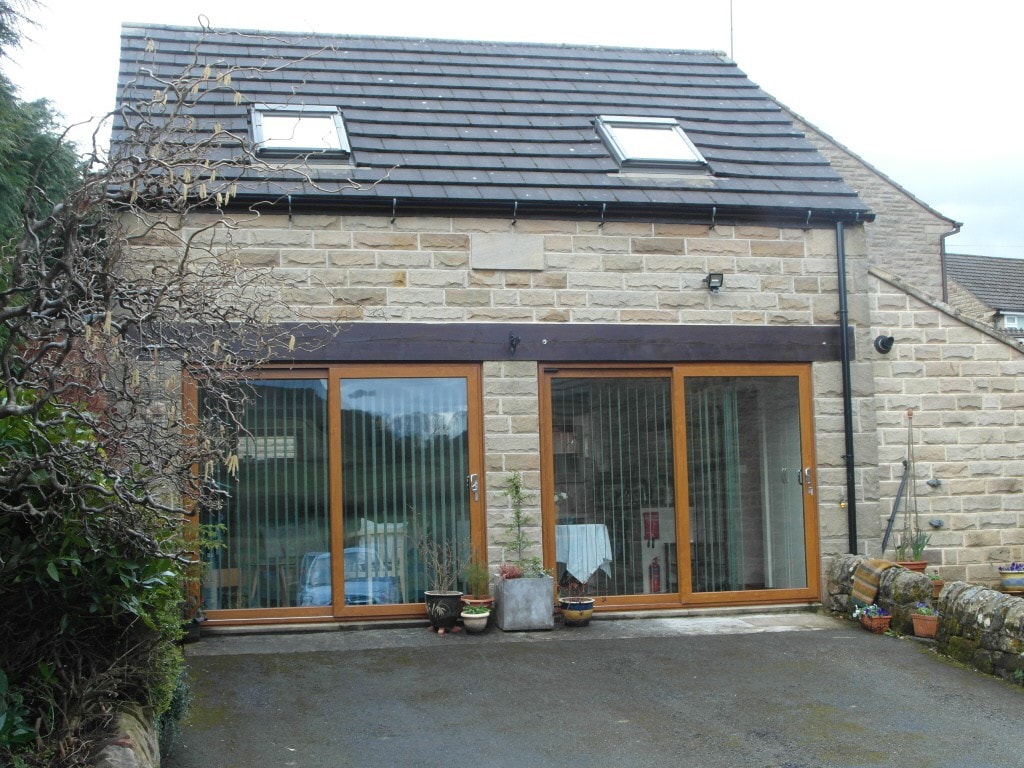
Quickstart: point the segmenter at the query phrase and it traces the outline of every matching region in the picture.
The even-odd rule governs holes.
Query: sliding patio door
[[[447,546],[460,561],[483,549],[482,508],[482,448],[479,369],[474,366],[338,366],[308,371],[270,369],[242,386],[250,397],[240,424],[221,419],[225,453],[238,455],[237,473],[228,472],[228,464],[211,468],[209,480],[221,490],[221,503],[201,512],[205,536],[215,544],[204,551],[203,602],[210,618],[223,621],[328,616],[415,615],[427,584],[419,543],[428,540]],[[216,429],[219,408],[198,386],[196,394],[197,413]]]
[[[545,512],[552,560],[563,588],[582,589],[614,605],[753,602],[817,597],[817,539],[810,415],[810,367],[798,365],[741,366],[721,365],[677,365],[660,368],[610,368],[606,371],[567,366],[543,371],[541,381],[544,453]]]
[[[456,563],[468,559],[471,552],[471,506],[474,500],[470,453],[469,396],[465,377],[352,377],[347,374],[340,379],[341,437],[342,529],[344,533],[344,574],[335,574],[335,580],[344,577],[346,605],[379,605],[423,602],[423,591],[430,588],[421,555],[423,541],[449,547]],[[479,499],[479,480],[475,496]]]
[[[811,468],[802,460],[798,380],[794,377],[723,376],[685,378],[689,520],[691,547],[691,580],[693,592],[713,592],[804,588],[808,585],[804,497],[813,491]]]

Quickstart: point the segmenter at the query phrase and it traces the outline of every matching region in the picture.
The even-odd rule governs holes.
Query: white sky
[[[333,0],[44,0],[46,6],[30,12],[39,27],[25,30],[30,40],[2,66],[26,99],[49,98],[71,123],[104,113],[113,107],[121,21],[194,25],[203,13],[214,27],[355,34],[720,50],[730,54],[755,83],[861,156],[940,213],[964,223],[962,233],[947,240],[950,251],[993,256],[1024,257],[1024,146],[1019,138],[1023,108],[1019,87],[1024,51],[1021,36],[1024,5],[1003,0],[733,0],[730,32],[730,0],[628,0],[624,1],[516,0],[507,3],[460,0]]]

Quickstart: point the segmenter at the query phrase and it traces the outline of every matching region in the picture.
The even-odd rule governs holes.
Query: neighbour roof
[[[338,106],[347,128],[354,168],[327,164],[313,167],[318,185],[286,186],[279,177],[252,178],[248,190],[266,197],[297,191],[296,200],[395,208],[399,213],[458,208],[493,208],[523,216],[562,214],[621,217],[782,218],[803,223],[871,218],[870,211],[793,124],[785,112],[721,53],[711,52],[252,32],[128,24],[123,27],[119,90],[120,105],[153,93],[157,77],[171,77],[190,67],[196,73],[209,64],[215,72],[233,68],[230,86],[205,95],[195,113],[200,133],[217,123],[225,130],[248,134],[250,107],[258,102]],[[596,132],[595,121],[600,114],[676,118],[708,164],[708,170],[671,173],[621,170]],[[373,188],[339,192],[321,184],[350,177]],[[124,124],[114,122],[115,147]]]
[[[1024,259],[1003,258],[956,254],[945,255],[947,274],[992,309],[1001,312],[1024,312]]]

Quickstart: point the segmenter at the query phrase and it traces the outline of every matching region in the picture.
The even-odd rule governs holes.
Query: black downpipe
[[[836,222],[836,229],[839,308],[840,351],[843,389],[843,405],[845,444],[845,453],[843,457],[846,467],[848,534],[849,553],[858,554],[857,535],[856,509],[855,459],[854,454],[852,389],[850,365],[851,357],[849,337],[846,273],[845,238],[844,223]]]

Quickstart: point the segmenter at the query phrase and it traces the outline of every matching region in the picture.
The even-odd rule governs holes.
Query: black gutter
[[[777,226],[796,228],[827,227],[841,220],[852,224],[873,221],[875,217],[870,211],[853,209],[787,207],[666,203],[637,204],[616,202],[526,201],[483,199],[415,199],[368,195],[359,193],[326,195],[287,194],[270,191],[254,194],[242,191],[230,203],[228,210],[258,210],[266,213],[277,212],[328,214],[407,216],[442,216],[475,215],[515,219],[552,219],[612,221],[650,221],[705,224],[710,226],[770,222]]]
[[[839,302],[840,357],[843,387],[843,406],[845,445],[846,485],[848,528],[848,545],[850,554],[858,554],[857,537],[855,466],[853,428],[852,387],[850,365],[851,355],[849,341],[848,312],[846,277],[845,233],[843,221],[836,222],[837,267]]]

